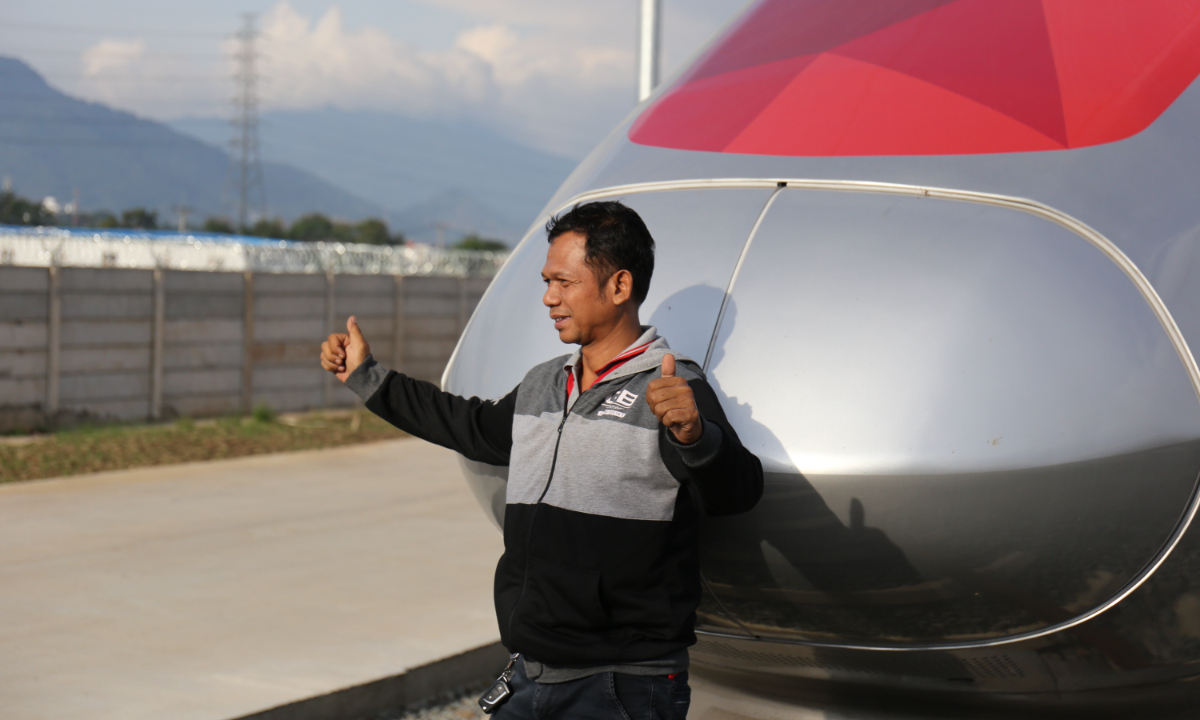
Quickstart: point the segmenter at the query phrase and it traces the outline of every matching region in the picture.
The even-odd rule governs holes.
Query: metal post
[[[470,316],[468,304],[467,282],[467,278],[458,278],[458,333],[460,336],[465,329]]]
[[[153,313],[152,334],[150,415],[153,420],[160,420],[162,416],[164,371],[165,321],[165,272],[161,268],[153,270]]]
[[[45,405],[46,424],[53,425],[59,409],[61,353],[61,317],[62,313],[61,290],[61,270],[55,263],[48,268],[49,278],[47,333],[46,394]]]
[[[254,367],[253,354],[255,323],[254,300],[254,273],[246,271],[244,275],[243,353],[242,392],[242,401],[243,411],[248,415],[252,410],[253,396],[252,389],[253,367]]]
[[[401,372],[404,348],[405,328],[405,314],[404,277],[400,275],[394,275],[393,338],[392,359],[393,367],[397,372]]]
[[[661,0],[641,0],[640,23],[638,85],[638,102],[644,101],[659,83],[661,20]]]

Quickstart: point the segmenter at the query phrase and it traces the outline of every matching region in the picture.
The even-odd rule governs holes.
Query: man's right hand
[[[321,359],[322,368],[333,373],[340,381],[345,382],[348,377],[371,353],[370,347],[358,326],[355,317],[351,316],[347,321],[347,333],[334,333],[322,344]]]

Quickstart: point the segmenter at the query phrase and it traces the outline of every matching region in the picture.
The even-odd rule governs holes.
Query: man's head
[[[616,201],[584,203],[550,220],[546,228],[550,245],[543,273],[547,288],[543,301],[549,307],[562,341],[587,345],[622,323],[637,322],[637,312],[648,291],[654,263],[654,242],[641,218],[631,209]]]

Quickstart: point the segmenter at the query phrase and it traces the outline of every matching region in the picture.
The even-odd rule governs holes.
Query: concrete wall
[[[437,277],[298,275],[102,269],[0,267],[0,430],[31,428],[50,423],[210,416],[245,412],[262,402],[278,412],[353,405],[354,398],[318,366],[319,345],[330,332],[343,330],[347,315],[356,315],[378,359],[415,377],[437,382],[461,331],[490,280]]]
[[[46,375],[48,336],[48,298],[49,278],[47,270],[36,268],[0,268],[0,418],[0,427],[7,425],[27,426],[36,424],[42,420],[42,405],[46,396]]]

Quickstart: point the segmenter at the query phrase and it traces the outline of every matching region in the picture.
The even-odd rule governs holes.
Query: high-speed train
[[[1200,522],[1196,522],[1200,448],[1200,168],[1200,2],[1193,0],[762,0],[747,7],[688,67],[641,105],[571,174],[499,273],[464,333],[442,383],[453,393],[499,398],[517,384],[530,366],[564,353],[540,303],[546,217],[579,202],[616,197],[640,212],[658,243],[656,271],[642,314],[679,352],[701,363],[745,445],[763,459],[765,496],[752,513],[704,521],[701,562],[705,588],[693,651],[694,718],[777,717],[806,702],[897,709],[922,707],[1031,716],[1077,708],[1091,716],[1159,717],[1149,707],[1200,708]],[[499,522],[504,506],[504,469],[464,462],[464,472],[485,509]]]

